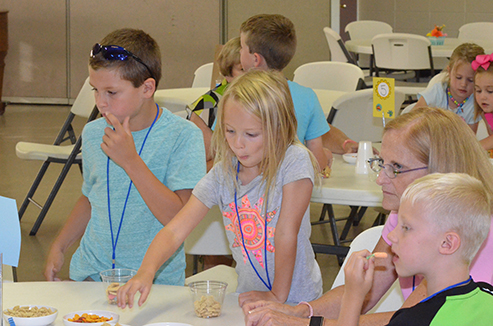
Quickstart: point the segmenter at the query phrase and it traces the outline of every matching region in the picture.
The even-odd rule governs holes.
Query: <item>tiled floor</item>
[[[4,115],[0,117],[0,195],[16,199],[19,207],[41,165],[40,161],[24,161],[15,156],[15,146],[18,141],[34,141],[48,144],[52,143],[58,131],[69,111],[69,107],[61,106],[31,105],[8,105]],[[78,168],[74,166],[69,173],[59,192],[40,229],[36,236],[29,236],[29,232],[39,212],[33,205],[29,207],[21,221],[22,243],[20,263],[18,270],[18,281],[39,281],[44,280],[43,273],[44,263],[51,243],[65,221],[81,192],[82,178]],[[339,269],[337,260],[334,256],[318,255],[317,259],[320,265],[324,279],[324,292],[329,289]],[[44,201],[61,169],[60,165],[52,164],[46,175],[44,180],[39,189],[36,197],[39,202]],[[313,227],[312,240],[319,243],[332,243],[329,226],[326,224]],[[360,225],[352,228],[350,236],[353,236],[371,224],[377,214],[374,210],[369,209]],[[322,205],[313,203],[311,207],[312,220],[317,220],[321,210]],[[75,247],[66,254],[66,262],[61,275],[68,278],[68,263]],[[348,207],[335,207],[336,215],[342,216],[348,213]],[[75,124],[77,135],[81,130],[85,121],[77,120]],[[187,268],[187,276],[191,274],[191,268]],[[190,256],[187,260],[191,265]]]

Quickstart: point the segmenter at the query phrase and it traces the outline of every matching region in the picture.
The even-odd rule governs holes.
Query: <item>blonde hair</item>
[[[453,231],[457,233],[461,239],[460,254],[466,264],[470,263],[486,238],[490,229],[491,217],[490,196],[481,181],[467,174],[459,173],[434,173],[416,180],[408,186],[401,198],[401,203],[406,200],[413,205],[421,205],[426,212],[427,219],[443,232]]]
[[[229,40],[222,48],[216,60],[218,65],[219,71],[223,77],[233,77],[233,69],[235,65],[240,64],[240,52],[241,46],[240,37],[236,37]]]
[[[474,82],[476,85],[476,79],[477,75],[486,73],[491,74],[493,75],[493,62],[489,62],[491,63],[486,71],[482,66],[479,66],[476,70],[474,74]],[[477,101],[476,96],[475,97],[474,106],[475,110],[474,115],[474,119],[478,119],[476,118],[481,117],[484,119],[484,113]]]
[[[484,54],[484,49],[480,46],[476,44],[472,43],[463,43],[454,49],[449,61],[448,66],[450,72],[460,64],[466,64],[470,65],[477,55]],[[444,79],[450,87],[450,73],[445,69],[446,74]]]
[[[249,47],[250,53],[257,53],[263,56],[269,68],[281,71],[286,67],[293,57],[295,53],[297,43],[294,25],[288,18],[278,14],[259,14],[251,17],[241,24],[240,32],[244,34],[246,39],[246,44]]]
[[[233,81],[228,87],[219,104],[219,108],[216,127],[212,139],[212,146],[215,152],[215,163],[223,165],[223,169],[228,176],[235,181],[236,188],[236,168],[238,160],[226,141],[226,132],[224,124],[224,111],[230,101],[235,101],[245,110],[256,117],[261,121],[264,146],[264,156],[260,164],[259,168],[265,188],[266,200],[268,197],[268,193],[275,184],[276,176],[279,167],[289,146],[293,145],[304,147],[297,138],[297,122],[290,91],[286,79],[280,72],[272,71],[251,70]],[[315,172],[318,171],[318,164],[312,153],[305,148],[309,154]],[[315,183],[319,174],[315,173]]]
[[[429,173],[465,173],[481,181],[484,185],[491,197],[493,197],[493,166],[489,161],[485,152],[472,131],[460,117],[449,111],[436,108],[420,107],[398,117],[388,123],[384,129],[384,134],[394,131],[404,134],[405,138],[402,145],[406,147],[418,160],[428,167]]]

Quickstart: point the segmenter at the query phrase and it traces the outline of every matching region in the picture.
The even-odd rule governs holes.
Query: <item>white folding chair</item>
[[[28,142],[18,142],[16,145],[16,154],[20,159],[31,160],[38,160],[44,162],[35,179],[19,210],[19,219],[21,219],[28,205],[32,203],[41,210],[35,223],[29,235],[35,235],[39,228],[67,174],[73,164],[78,164],[82,173],[82,161],[81,150],[82,140],[80,136],[76,137],[72,124],[73,121],[76,116],[87,119],[88,122],[94,120],[98,114],[92,89],[87,78],[77,97],[72,106],[69,114],[52,145]],[[46,200],[44,205],[37,203],[33,197],[48,168],[51,163],[59,163],[64,165],[56,182]],[[67,145],[62,144],[69,139],[71,144]]]
[[[488,137],[489,135],[487,129],[486,123],[485,123],[484,119],[481,119],[478,124],[478,129],[476,135],[476,137],[479,141]]]
[[[352,22],[346,25],[345,30],[351,40],[362,39],[366,40],[371,39],[375,36],[381,34],[390,33],[394,32],[392,26],[384,22],[368,20],[361,20]],[[358,57],[358,65],[361,67],[366,67],[370,68],[370,76],[373,72],[373,60],[372,56],[361,54]]]
[[[373,117],[373,89],[364,89],[342,95],[334,102],[327,121],[341,130],[351,139],[358,141],[367,141],[378,142],[382,140],[383,126],[382,118],[377,118]],[[400,109],[406,95],[399,90],[395,90],[395,109],[396,117],[399,113]]]
[[[213,69],[213,62],[202,65],[194,71],[194,77],[191,88],[206,87],[210,88],[211,84]]]
[[[404,114],[408,113],[415,107],[416,103],[417,102],[413,103],[412,103],[408,105],[401,111],[401,115]]]
[[[353,64],[341,62],[322,61],[303,64],[294,71],[294,76],[293,81],[309,88],[333,90],[350,92],[367,87],[364,82],[364,74],[360,67]]]
[[[345,46],[339,34],[329,27],[324,27],[323,29],[329,48],[331,61],[348,63],[357,64],[356,61],[348,51]]]
[[[385,34],[394,32],[392,26],[384,22],[379,21],[367,20],[360,20],[358,21],[354,21],[346,25],[345,30],[349,36],[351,40],[360,39],[371,39],[375,36],[381,34]]]
[[[205,255],[231,255],[232,253],[229,247],[229,242],[227,238],[225,228],[224,230],[223,218],[218,206],[214,206],[209,211],[202,221],[198,224],[185,240],[184,244],[185,254],[194,255],[194,260],[193,273],[196,274],[198,269],[198,256]],[[237,278],[234,268],[227,266],[229,268],[221,270],[229,277],[233,277]]]
[[[493,22],[473,22],[475,23],[470,23],[463,25],[459,28],[459,32],[458,37],[459,39],[468,40],[487,40],[491,41],[493,37]]]
[[[386,293],[380,300],[368,313],[374,313],[392,311],[398,310],[404,302],[398,279],[396,280]],[[351,242],[349,251],[347,257],[349,257],[353,252],[366,249],[371,252],[376,245],[382,234],[383,226],[376,226],[366,230],[361,233]],[[344,284],[345,279],[344,272],[345,260],[332,286],[332,289]]]
[[[379,70],[402,71],[415,71],[416,81],[419,82],[419,73],[423,70],[431,70],[431,74],[434,75],[434,69],[431,48],[431,43],[428,38],[418,35],[402,33],[390,33],[388,34],[382,34],[375,36],[372,40],[373,55],[374,59],[374,64],[376,71],[376,75],[379,76]]]

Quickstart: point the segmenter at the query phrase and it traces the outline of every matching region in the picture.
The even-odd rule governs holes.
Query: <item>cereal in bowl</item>
[[[4,310],[4,314],[13,317],[24,317],[22,318],[38,317],[47,316],[55,313],[56,312],[49,308],[45,307],[39,307],[41,308],[29,306],[15,306],[11,309],[8,309]]]

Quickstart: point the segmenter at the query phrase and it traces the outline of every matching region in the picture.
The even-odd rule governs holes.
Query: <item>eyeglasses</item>
[[[143,65],[147,69],[150,74],[151,78],[155,79],[149,67],[138,57],[129,51],[122,47],[114,45],[103,45],[96,43],[91,51],[90,55],[93,59],[97,54],[101,53],[104,59],[111,61],[115,60],[119,60],[124,61],[128,59],[128,57],[132,57],[136,61]]]
[[[428,169],[428,167],[427,166],[423,167],[406,170],[399,170],[390,164],[383,164],[383,159],[379,157],[374,157],[376,158],[371,158],[367,161],[370,167],[374,172],[379,173],[383,170],[385,174],[388,178],[393,179],[397,177],[397,175],[404,173],[420,170]]]

